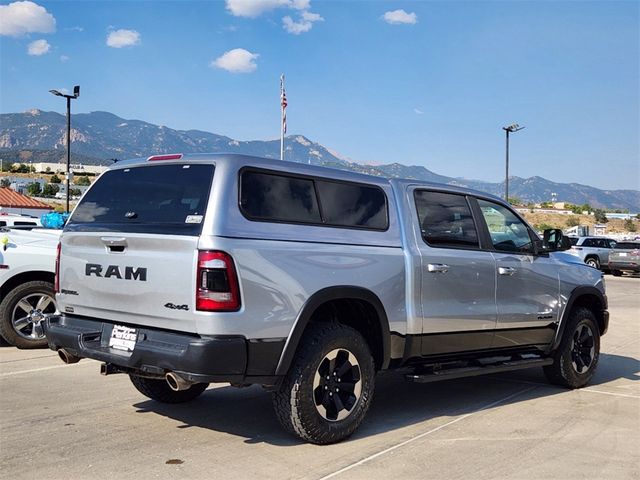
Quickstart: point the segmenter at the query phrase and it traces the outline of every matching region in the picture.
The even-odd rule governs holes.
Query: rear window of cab
[[[214,166],[205,164],[169,164],[165,165],[149,165],[106,171],[85,194],[64,228],[69,231],[104,231],[142,233],[161,233],[181,235],[200,235],[214,173]]]
[[[388,229],[388,205],[386,196],[383,190],[377,186],[359,183],[345,182],[322,178],[284,174],[269,171],[246,169],[240,172],[240,210],[248,220],[256,221],[375,230],[383,231]]]

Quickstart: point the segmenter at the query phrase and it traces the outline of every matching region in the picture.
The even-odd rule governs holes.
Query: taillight
[[[199,251],[198,256],[198,263],[196,283],[196,310],[205,311],[237,311],[240,307],[239,289],[237,275],[232,258],[226,253],[218,251]]]
[[[60,293],[60,263],[61,247],[61,243],[59,242],[57,246],[55,265],[55,271],[54,288],[56,293]]]
[[[147,158],[147,161],[159,161],[174,160],[178,160],[182,158],[184,156],[181,154],[168,154],[166,155],[157,155],[151,156]]]

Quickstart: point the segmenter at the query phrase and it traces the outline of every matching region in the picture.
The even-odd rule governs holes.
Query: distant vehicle
[[[54,296],[54,279],[56,250],[61,230],[36,229],[29,231],[5,227],[0,229],[0,303],[0,335],[7,343],[22,348],[33,348],[44,347],[47,343],[44,333],[40,328],[40,323],[46,315],[57,311]]]
[[[571,238],[572,248],[566,252],[579,257],[587,264],[594,268],[599,269],[603,268],[608,270],[609,254],[616,244],[616,240],[602,237],[578,237],[575,242]]]
[[[640,271],[640,241],[625,241],[617,243],[615,247],[611,252],[609,256],[609,262],[608,267],[614,276],[621,276],[624,271],[639,273]]]
[[[43,226],[38,218],[26,215],[14,214],[10,214],[2,213],[0,216],[0,227],[24,227],[21,229],[26,229],[38,227]]]

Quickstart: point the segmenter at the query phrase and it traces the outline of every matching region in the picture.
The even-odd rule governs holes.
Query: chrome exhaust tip
[[[81,359],[82,358],[72,354],[71,353],[64,349],[59,349],[57,352],[61,360],[66,364],[71,364],[78,363]]]
[[[165,379],[170,388],[174,391],[181,391],[189,389],[194,383],[188,380],[173,372],[170,372],[165,375]]]

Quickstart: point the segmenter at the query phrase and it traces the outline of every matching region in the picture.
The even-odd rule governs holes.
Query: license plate
[[[626,257],[627,255],[627,253],[619,253],[619,256],[622,257]]]
[[[109,347],[120,350],[127,351],[133,351],[137,337],[136,329],[118,325],[114,325],[111,334],[109,342]]]

